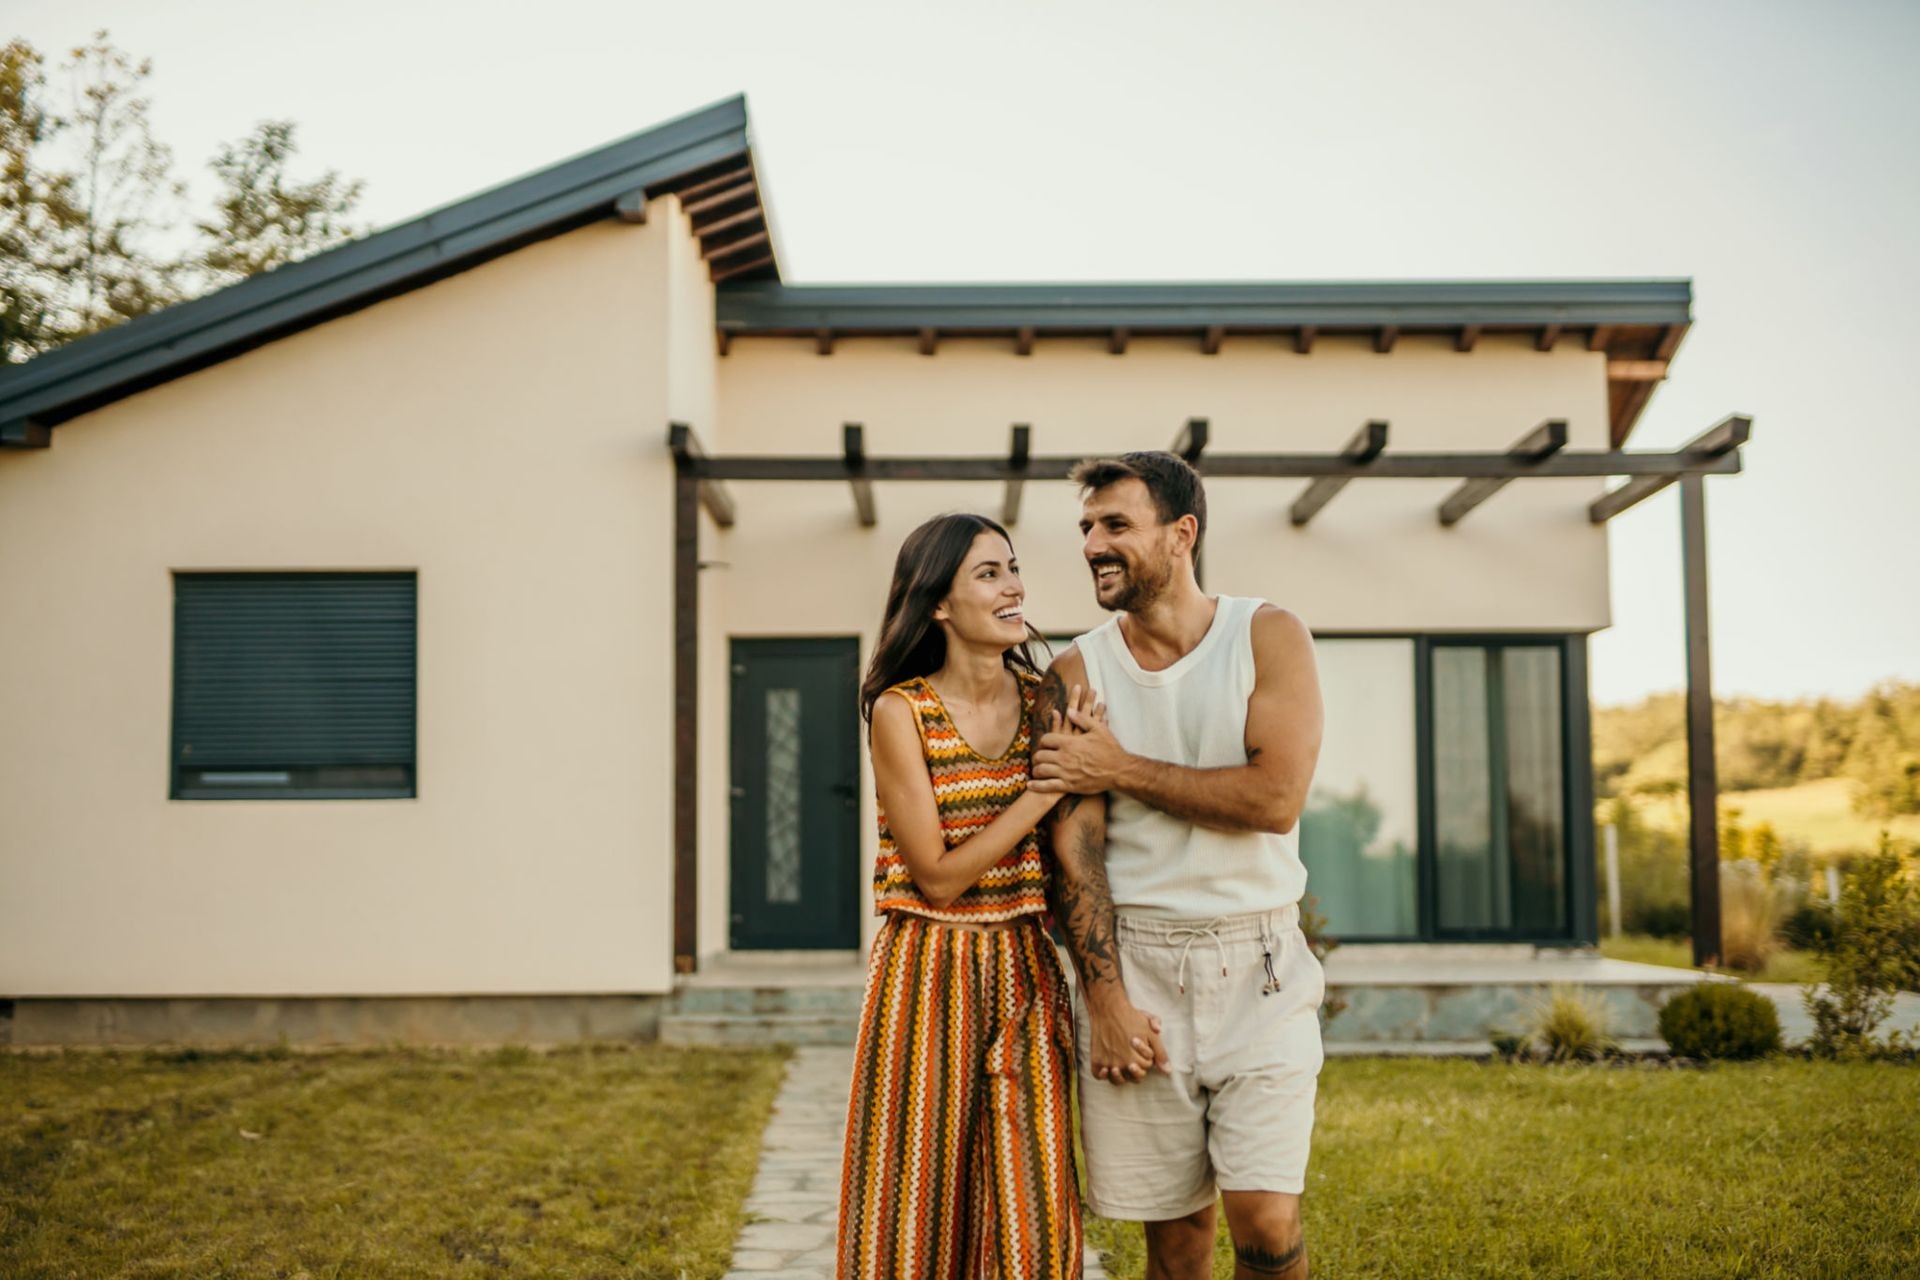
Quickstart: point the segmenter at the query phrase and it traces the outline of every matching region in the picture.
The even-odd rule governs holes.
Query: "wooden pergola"
[[[1623,482],[1588,504],[1588,520],[1602,524],[1670,485],[1679,484],[1686,648],[1690,880],[1694,961],[1698,966],[1717,962],[1721,948],[1716,779],[1710,666],[1704,480],[1709,475],[1737,475],[1752,425],[1749,417],[1731,414],[1681,447],[1671,451],[1567,450],[1567,423],[1558,419],[1542,422],[1503,452],[1390,453],[1388,422],[1366,421],[1343,449],[1332,453],[1210,453],[1208,420],[1188,419],[1169,447],[1210,478],[1306,479],[1310,482],[1287,509],[1292,525],[1303,528],[1353,480],[1450,479],[1460,481],[1434,511],[1437,524],[1452,528],[1512,481],[1544,478],[1623,477]],[[737,509],[729,484],[758,481],[816,481],[847,485],[861,526],[877,524],[875,483],[901,481],[978,481],[1002,485],[1001,522],[1016,525],[1026,482],[1064,479],[1081,455],[1035,455],[1030,425],[1013,423],[1005,456],[869,456],[861,423],[843,423],[840,455],[710,455],[687,424],[673,423],[666,438],[676,469],[674,592],[675,601],[674,946],[676,970],[691,973],[697,962],[698,524],[702,509],[722,529],[734,525]]]

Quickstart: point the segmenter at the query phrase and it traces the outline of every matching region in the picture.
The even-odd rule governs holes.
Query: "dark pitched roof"
[[[645,217],[640,197],[681,192],[716,278],[778,276],[770,229],[754,176],[745,99],[737,96],[487,190],[390,228],[86,338],[0,372],[0,444],[43,443],[47,426],[167,379],[463,270],[530,243],[608,216]]]

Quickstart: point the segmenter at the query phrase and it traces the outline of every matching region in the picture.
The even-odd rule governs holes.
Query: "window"
[[[416,579],[415,573],[259,573],[176,573],[171,796],[181,799],[409,797],[415,795]]]
[[[1300,851],[1309,871],[1309,889],[1335,937],[1412,937],[1418,932],[1417,894],[1418,802],[1414,640],[1408,639],[1327,639],[1315,643],[1325,714],[1325,730],[1309,802],[1300,826]]]

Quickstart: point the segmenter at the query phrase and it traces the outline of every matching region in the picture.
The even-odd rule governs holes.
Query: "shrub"
[[[1780,900],[1763,869],[1754,860],[1744,860],[1721,864],[1721,963],[1749,973],[1758,973],[1780,946],[1779,930],[1783,912]]]
[[[1525,1034],[1493,1029],[1489,1035],[1495,1053],[1502,1061],[1515,1062],[1523,1060],[1530,1056],[1529,1038]]]
[[[1608,1017],[1604,1006],[1577,987],[1554,983],[1547,1000],[1538,1013],[1534,1036],[1542,1055],[1550,1062],[1593,1061],[1613,1052],[1617,1046],[1608,1033]]]
[[[1781,1049],[1781,1030],[1777,1011],[1772,1001],[1732,982],[1704,982],[1672,998],[1659,1011],[1658,1030],[1676,1056],[1704,1059],[1745,1059],[1765,1056]]]
[[[1790,947],[1806,951],[1826,951],[1835,937],[1836,922],[1834,909],[1823,900],[1809,899],[1785,916],[1781,926],[1781,936]]]
[[[1651,903],[1641,907],[1637,914],[1638,927],[1633,931],[1664,939],[1684,939],[1691,936],[1691,907],[1686,901]],[[1631,921],[1636,919],[1635,913],[1623,911],[1622,915]]]
[[[1904,1051],[1907,1046],[1900,1036],[1878,1041],[1873,1034],[1892,1010],[1896,990],[1920,986],[1920,889],[1909,875],[1902,855],[1883,832],[1878,852],[1858,859],[1844,879],[1833,938],[1827,947],[1827,985],[1803,987],[1803,1002],[1815,1025],[1809,1047],[1820,1057],[1854,1057]]]

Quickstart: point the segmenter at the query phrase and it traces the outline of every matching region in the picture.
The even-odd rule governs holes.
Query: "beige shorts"
[[[1090,1031],[1084,1006],[1076,1009],[1077,1065],[1089,1208],[1104,1217],[1151,1222],[1181,1217],[1212,1204],[1218,1191],[1302,1192],[1310,1143],[1317,1078],[1323,1059],[1318,1013],[1325,991],[1324,971],[1298,926],[1297,906],[1273,911],[1204,921],[1172,921],[1121,914],[1116,929],[1125,986],[1134,1006],[1161,1019],[1172,1074],[1150,1071],[1145,1080],[1117,1085],[1091,1077]],[[1268,953],[1277,987],[1269,993]]]

